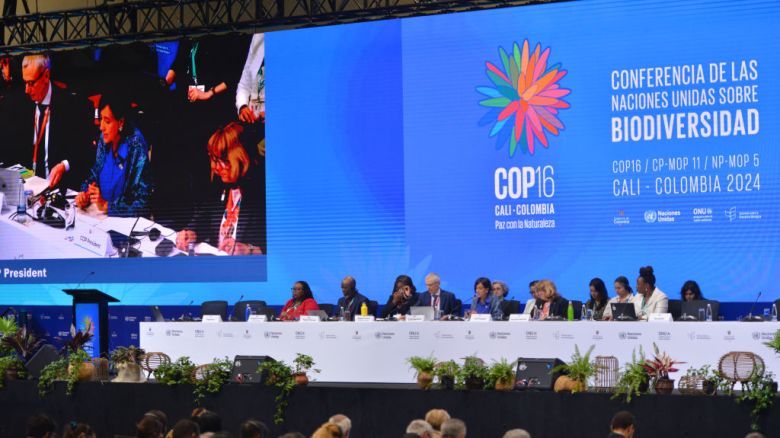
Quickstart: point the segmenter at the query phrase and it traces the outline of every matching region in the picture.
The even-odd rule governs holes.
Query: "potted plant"
[[[585,355],[581,355],[577,345],[575,345],[575,352],[572,356],[569,364],[562,364],[555,367],[549,372],[552,374],[562,372],[563,374],[555,381],[554,388],[555,392],[567,391],[571,391],[572,393],[583,392],[587,389],[587,381],[596,374],[598,367],[595,362],[590,357],[595,345],[592,345],[587,351]]]
[[[515,369],[516,363],[514,362],[510,363],[505,359],[503,358],[499,361],[495,361],[488,370],[488,378],[487,376],[488,386],[493,386],[496,390],[509,391],[514,389],[515,383]]]
[[[654,384],[654,388],[657,394],[670,394],[674,387],[674,379],[669,379],[669,373],[679,371],[673,366],[676,364],[682,364],[686,362],[674,361],[666,352],[661,353],[655,343],[653,343],[654,351],[654,359],[646,360],[644,365],[647,373],[650,377]]]
[[[118,375],[112,382],[140,382],[145,380],[141,368],[141,360],[145,354],[145,350],[132,345],[129,347],[119,346],[111,352],[110,357],[116,368]]]
[[[8,355],[0,357],[0,389],[4,388],[6,380],[14,380],[26,377],[26,371],[23,362],[15,355]]]
[[[0,325],[0,329],[4,334],[0,343],[0,352],[6,355],[2,357],[4,363],[0,367],[0,388],[2,388],[5,380],[13,380],[26,377],[26,369],[25,364],[38,349],[42,342],[24,327],[19,329],[15,325],[15,320],[11,317],[0,318]]]
[[[780,354],[780,330],[777,330],[774,337],[772,341],[768,342],[765,343],[765,345],[771,348],[778,354]]]
[[[623,398],[626,403],[630,403],[632,398],[647,392],[649,388],[650,377],[647,373],[645,366],[645,355],[640,345],[640,355],[639,360],[637,360],[635,351],[632,351],[632,358],[631,362],[626,363],[613,391],[612,399]]]
[[[7,333],[0,342],[7,350],[13,350],[23,362],[27,362],[42,344],[42,340],[38,339],[33,333],[23,326],[12,333]]]
[[[706,395],[715,395],[718,389],[722,384],[723,379],[719,372],[711,370],[709,365],[705,365],[699,368],[689,367],[684,378],[688,380],[689,385],[694,385],[697,387],[690,390],[699,391],[698,382],[701,382],[701,386],[700,390]],[[680,387],[684,384],[681,378]]]
[[[438,380],[440,387],[444,389],[453,389],[455,385],[455,380],[461,367],[454,361],[451,360],[437,363],[434,368],[434,375]]]
[[[432,385],[434,374],[434,369],[436,365],[436,359],[432,356],[424,357],[414,356],[407,359],[407,361],[410,365],[410,367],[416,371],[417,385],[422,389],[427,389]]]
[[[94,373],[94,367],[89,356],[84,349],[84,345],[92,339],[92,335],[93,326],[91,323],[86,326],[84,331],[76,331],[75,327],[71,325],[71,339],[67,341],[63,349],[64,354],[68,357],[68,364],[69,386],[73,384],[70,379],[75,379],[78,381],[83,381],[90,380]]]
[[[308,355],[297,353],[296,357],[293,362],[294,366],[294,371],[293,375],[297,385],[304,386],[308,384],[309,380],[307,373],[311,371],[318,374],[321,370],[313,368],[315,363],[312,357]]]
[[[215,394],[219,392],[223,386],[229,379],[233,363],[227,357],[221,360],[215,358],[213,362],[204,366],[200,378],[196,378],[193,393],[196,404],[200,404],[205,397],[207,393]]]
[[[773,374],[770,372],[754,372],[750,380],[744,383],[742,392],[736,399],[736,403],[748,403],[752,405],[750,414],[751,418],[751,430],[756,431],[760,431],[760,426],[759,422],[762,415],[769,410],[774,402],[778,388],[777,383],[773,379]]]
[[[483,360],[475,356],[468,356],[464,358],[464,363],[460,370],[458,378],[458,386],[461,387],[472,390],[477,389],[483,389],[485,385],[485,381],[488,376],[488,370]]]
[[[263,380],[267,386],[273,386],[279,389],[279,394],[275,397],[276,409],[274,416],[274,423],[278,425],[284,423],[284,417],[288,401],[289,395],[296,385],[293,375],[293,369],[282,361],[275,361],[269,360],[261,363],[257,372],[264,376]]]
[[[186,356],[182,356],[175,361],[170,363],[164,363],[158,366],[153,372],[157,381],[162,384],[170,385],[187,384],[194,384],[194,372],[196,365]]]
[[[4,337],[8,335],[16,332],[18,328],[15,318],[13,316],[9,315],[10,316],[0,317],[0,337]]]

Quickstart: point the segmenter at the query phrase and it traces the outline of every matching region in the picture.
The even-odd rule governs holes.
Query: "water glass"
[[[698,321],[705,321],[706,314],[705,309],[701,308],[699,309],[698,310]]]

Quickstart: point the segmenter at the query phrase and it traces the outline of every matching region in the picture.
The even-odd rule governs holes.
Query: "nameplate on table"
[[[366,323],[367,322],[373,322],[375,321],[375,317],[370,315],[366,316],[356,315],[354,319],[354,322]]]
[[[252,323],[262,323],[267,322],[267,315],[253,314],[249,316],[247,322]]]
[[[509,317],[508,321],[511,322],[530,322],[531,320],[531,315],[529,314],[510,314]]]
[[[425,321],[425,315],[407,315],[405,321],[410,322],[416,322]]]
[[[82,225],[77,222],[76,231],[74,238],[74,244],[95,254],[100,257],[108,257],[117,253],[112,244],[111,239],[108,233],[96,227],[88,225]]]
[[[469,319],[469,322],[479,322],[483,323],[485,322],[489,322],[493,319],[492,318],[490,314],[472,314]]]
[[[202,320],[203,323],[219,323],[223,322],[222,319],[220,315],[203,315]]]
[[[648,322],[673,322],[673,319],[671,313],[651,313],[648,317]]]
[[[321,320],[319,316],[315,315],[303,315],[301,316],[300,317],[299,322],[306,323],[317,323],[321,322]]]

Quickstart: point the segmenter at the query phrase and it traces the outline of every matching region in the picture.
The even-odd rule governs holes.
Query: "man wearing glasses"
[[[33,170],[36,176],[48,179],[52,188],[63,181],[67,187],[78,187],[91,163],[84,159],[90,153],[95,154],[89,148],[91,129],[88,123],[92,120],[86,98],[81,103],[60,84],[55,84],[51,78],[51,61],[48,55],[37,54],[24,57],[22,64],[22,78],[24,82],[25,93],[31,101],[32,106],[25,106],[21,113],[19,123],[22,129],[23,138],[14,140],[13,148],[20,150],[19,159],[24,166]]]

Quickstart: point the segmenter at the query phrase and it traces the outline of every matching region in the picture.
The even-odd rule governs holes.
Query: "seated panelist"
[[[131,109],[129,101],[114,94],[103,94],[100,103],[100,135],[98,140],[95,161],[75,200],[78,207],[84,210],[92,204],[100,211],[110,216],[127,217],[148,216],[148,204],[152,192],[152,188],[148,146],[142,134],[130,121],[130,113]]]
[[[475,282],[474,288],[475,292],[471,305],[470,314],[490,314],[493,320],[501,320],[503,315],[500,305],[502,300],[492,293],[491,292],[491,283],[489,279],[485,277],[480,277]]]
[[[546,279],[544,280],[540,280],[535,286],[538,296],[541,301],[541,313],[539,319],[543,320],[556,317],[565,318],[568,310],[568,301],[559,294],[555,285],[551,280]]]
[[[411,278],[406,275],[399,275],[395,280],[393,292],[384,307],[381,314],[382,318],[387,318],[395,316],[402,316],[408,314],[411,307],[419,305],[418,303],[420,294],[418,294]]]
[[[285,304],[280,313],[279,319],[285,321],[292,321],[300,319],[300,316],[307,315],[309,310],[319,310],[319,306],[313,297],[309,284],[305,281],[297,281],[292,288],[292,298]]]
[[[252,255],[264,253],[265,201],[262,189],[264,182],[259,176],[258,161],[253,158],[241,142],[240,135],[244,129],[237,123],[233,122],[218,129],[208,140],[207,150],[211,163],[211,178],[218,177],[219,181],[215,183],[215,192],[197,207],[189,226],[177,233],[176,242],[177,248],[187,252],[189,244],[201,241],[206,242],[230,255]]]
[[[614,285],[616,296],[610,299],[604,311],[602,318],[604,320],[612,320],[613,318],[611,307],[611,303],[633,303],[635,298],[631,287],[628,280],[625,276],[619,276],[614,280]]]
[[[356,280],[351,276],[346,276],[341,283],[341,289],[344,297],[339,298],[335,311],[337,317],[340,309],[344,309],[344,311],[349,312],[349,316],[347,319],[350,321],[354,320],[354,316],[360,314],[361,307],[364,302],[368,306],[368,298],[358,292],[356,285]]]
[[[441,289],[440,285],[441,281],[439,276],[434,273],[429,273],[425,278],[425,282],[427,291],[420,294],[417,306],[429,306],[434,308],[434,310],[440,310],[440,314],[444,316],[459,314],[461,309],[457,308],[456,298],[453,293]]]

